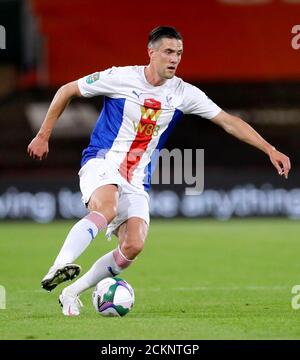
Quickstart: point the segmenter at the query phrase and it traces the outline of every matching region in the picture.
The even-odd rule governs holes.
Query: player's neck
[[[166,81],[166,79],[161,78],[157,73],[151,66],[152,65],[148,65],[148,66],[144,68],[144,71],[145,77],[148,83],[149,83],[153,86],[159,86],[163,85]]]

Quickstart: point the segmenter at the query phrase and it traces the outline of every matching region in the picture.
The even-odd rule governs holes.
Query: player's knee
[[[115,201],[97,201],[94,200],[89,202],[89,210],[98,212],[105,216],[107,223],[109,223],[116,217],[117,213],[117,205]]]
[[[127,259],[131,260],[133,259],[143,250],[144,246],[144,241],[141,239],[138,238],[134,239],[130,239],[132,240],[128,242],[124,242],[121,247],[122,252]]]
[[[117,206],[113,203],[105,203],[99,210],[99,212],[103,214],[106,218],[108,223],[109,223],[116,217],[117,213]]]
[[[117,216],[117,204],[114,202],[108,202],[110,203],[106,203],[104,206],[105,210],[107,207],[110,218],[110,222],[111,221]]]

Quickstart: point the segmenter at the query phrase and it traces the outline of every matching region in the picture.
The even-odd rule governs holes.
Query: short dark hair
[[[153,45],[153,43],[162,38],[170,38],[170,39],[174,38],[178,40],[182,40],[182,36],[181,35],[174,27],[166,26],[161,26],[154,28],[150,33],[148,39],[148,47],[152,47]]]

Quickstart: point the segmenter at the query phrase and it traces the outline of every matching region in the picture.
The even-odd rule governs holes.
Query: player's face
[[[178,66],[180,62],[183,51],[183,44],[181,40],[165,38],[160,39],[153,48],[149,50],[150,59],[158,75],[163,79],[171,79],[175,74]]]

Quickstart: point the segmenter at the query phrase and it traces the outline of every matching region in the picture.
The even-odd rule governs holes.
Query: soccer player
[[[31,157],[41,160],[47,156],[49,150],[48,143],[53,127],[69,102],[75,97],[90,97],[100,95],[104,95],[104,105],[91,136],[90,143],[83,153],[79,174],[82,199],[90,212],[72,227],[53,265],[42,281],[42,287],[50,291],[62,282],[77,277],[81,267],[73,262],[83,252],[99,232],[105,230],[108,237],[114,234],[118,237],[119,246],[98,259],[87,273],[65,288],[59,297],[64,315],[69,316],[79,315],[81,304],[79,295],[106,277],[113,277],[131,265],[144,246],[149,224],[149,197],[147,193],[149,185],[151,157],[155,149],[161,149],[168,135],[182,114],[195,114],[210,120],[232,135],[266,153],[279,174],[287,178],[291,167],[289,158],[266,141],[249,125],[241,119],[225,112],[196,87],[175,76],[176,71],[183,53],[183,42],[181,34],[172,27],[163,26],[153,29],[149,35],[148,50],[150,61],[148,66],[137,66],[115,67],[95,73],[64,85],[57,92],[50,106],[40,130],[28,146],[28,152]]]

